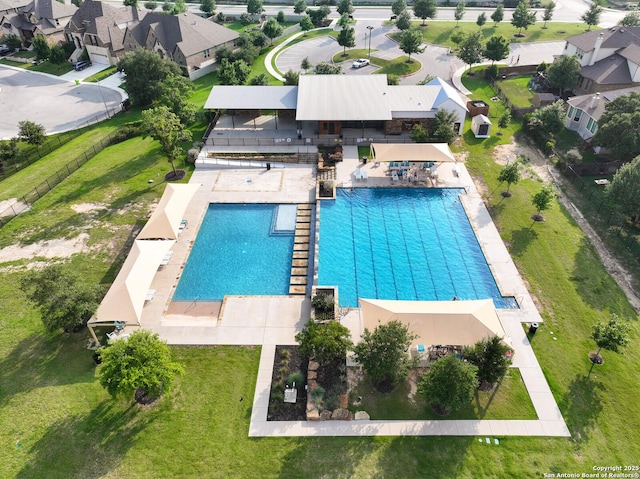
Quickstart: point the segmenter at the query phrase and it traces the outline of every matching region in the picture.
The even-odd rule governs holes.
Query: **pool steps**
[[[297,209],[295,228],[294,246],[291,269],[289,295],[303,295],[307,293],[309,249],[310,247],[310,223],[311,219],[312,205],[308,204],[298,204]]]

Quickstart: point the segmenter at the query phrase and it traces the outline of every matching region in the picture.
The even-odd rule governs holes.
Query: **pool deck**
[[[520,310],[496,310],[515,351],[513,366],[519,369],[537,415],[537,420],[338,421],[302,421],[280,422],[266,421],[273,363],[276,345],[295,345],[295,334],[303,328],[310,314],[310,301],[308,295],[249,297],[226,297],[222,304],[197,302],[182,308],[169,308],[170,300],[208,204],[212,202],[235,203],[282,203],[315,204],[315,170],[312,166],[294,165],[276,169],[225,169],[198,166],[190,181],[204,185],[196,194],[185,215],[189,224],[174,246],[172,259],[168,265],[160,269],[151,287],[157,291],[155,298],[144,306],[141,326],[154,331],[170,344],[193,345],[261,345],[262,349],[249,431],[249,436],[415,436],[438,435],[487,437],[492,436],[571,436],[526,335],[523,323],[543,322],[466,168],[455,174],[452,164],[439,164],[436,184],[424,175],[416,183],[400,179],[393,184],[387,165],[370,163],[364,165],[358,160],[357,147],[345,146],[344,159],[336,168],[337,184],[342,187],[395,187],[428,186],[465,188],[467,194],[462,197],[462,202],[502,295],[516,297]],[[352,338],[358,339],[363,330],[358,308],[344,312],[341,322],[351,330]],[[367,172],[367,180],[356,180],[356,168]]]

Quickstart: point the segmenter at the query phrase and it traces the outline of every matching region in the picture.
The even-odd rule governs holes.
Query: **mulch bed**
[[[269,421],[297,421],[306,420],[306,411],[307,395],[305,387],[308,364],[308,359],[304,357],[300,354],[297,346],[276,346],[276,350],[272,374],[272,381],[267,419]],[[297,394],[297,401],[295,404],[283,402],[284,383],[289,375],[297,372],[302,373],[305,379],[302,384],[296,384]],[[288,350],[288,354],[283,352]]]

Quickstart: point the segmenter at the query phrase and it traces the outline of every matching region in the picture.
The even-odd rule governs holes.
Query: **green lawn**
[[[117,67],[116,65],[113,65],[104,70],[101,71],[83,80],[86,82],[98,82],[116,73]]]
[[[498,446],[481,443],[474,437],[327,437],[247,438],[260,349],[243,347],[172,348],[187,370],[174,391],[150,408],[110,400],[98,384],[90,352],[84,348],[89,335],[85,332],[70,336],[45,334],[37,312],[28,303],[18,286],[29,261],[17,259],[0,265],[2,280],[0,299],[0,477],[37,478],[148,478],[169,477],[192,478],[273,478],[542,477],[544,473],[591,473],[594,465],[636,464],[640,453],[640,396],[640,351],[636,346],[640,330],[636,315],[569,214],[554,201],[544,223],[532,224],[531,196],[542,186],[539,181],[526,179],[511,187],[512,198],[488,194],[486,200],[500,233],[539,304],[545,321],[531,342],[572,434],[572,438],[502,437]],[[163,175],[170,168],[155,141],[136,138],[105,149],[36,203],[33,209],[0,228],[0,246],[50,239],[74,238],[81,233],[89,234],[88,247],[69,260],[87,279],[107,285],[114,279],[133,234],[147,219],[150,205],[163,193]],[[97,126],[21,172],[0,183],[0,187],[15,193],[52,173],[93,138],[138,115],[133,112]],[[592,323],[607,316],[614,311],[632,326],[631,344],[621,355],[604,351],[605,364],[594,368],[590,378],[588,353],[596,348],[589,336]],[[501,191],[496,178],[501,168],[491,158],[491,149],[520,130],[515,121],[501,136],[479,141],[467,133],[454,149],[468,151],[467,164],[477,181],[485,183],[487,192]],[[487,100],[494,94],[475,77],[464,77],[465,86],[475,90],[473,97]],[[530,409],[503,403],[506,413],[529,417]],[[70,207],[84,203],[98,205],[93,212],[78,213]],[[196,103],[202,102],[209,78],[197,86]],[[491,103],[491,117],[501,114],[501,106]],[[202,123],[192,128],[201,132]]]
[[[500,80],[496,82],[499,87],[512,105],[521,108],[527,108],[532,106],[531,102],[535,93],[528,87],[531,75],[521,75],[523,76],[511,77],[505,80]]]
[[[577,23],[548,23],[546,29],[542,28],[544,22],[539,22],[523,31],[524,37],[514,37],[518,30],[508,22],[504,21],[494,28],[494,24],[489,18],[487,24],[481,29],[484,42],[494,35],[502,35],[514,43],[552,41],[562,41],[567,37],[586,32],[586,25]],[[478,28],[475,22],[460,22],[458,28],[455,21],[428,21],[426,27],[421,27],[424,42],[456,48],[455,44],[451,39],[451,35],[456,31],[475,32]],[[400,34],[395,33],[394,39]],[[414,25],[421,25],[419,21]],[[466,13],[471,16],[471,11]]]
[[[375,50],[371,50],[370,63],[379,67],[374,73],[401,76],[409,75],[420,70],[423,64],[413,58],[408,64],[409,56],[402,56],[389,60],[380,58],[375,56]],[[367,58],[368,54],[368,49],[352,49],[346,51],[346,56],[341,52],[336,54],[332,59],[334,63],[348,62],[360,58]]]

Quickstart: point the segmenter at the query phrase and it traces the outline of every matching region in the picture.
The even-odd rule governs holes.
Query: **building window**
[[[206,49],[205,51],[204,49],[203,55],[204,53],[204,58],[209,58],[210,56],[210,49]]]
[[[580,49],[578,48],[576,52],[576,56],[577,55],[579,59],[582,59],[584,55],[584,52]]]
[[[575,108],[571,106],[568,111],[567,117],[570,118],[572,118],[575,111]]]
[[[580,119],[582,114],[582,110],[578,109],[576,109],[574,117],[573,116],[573,121],[578,122]]]
[[[587,124],[587,130],[591,132],[594,135],[597,129],[597,122],[592,118],[590,118]]]

